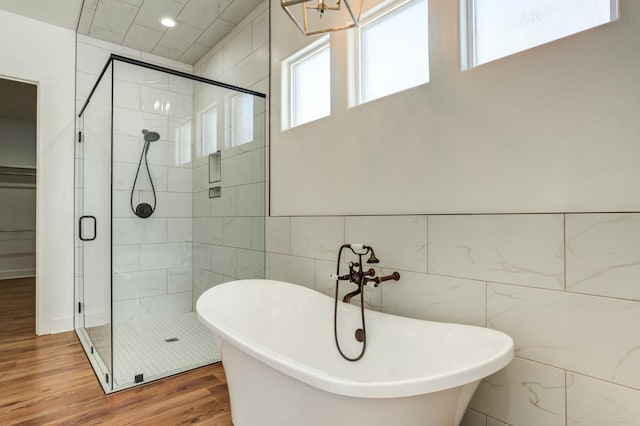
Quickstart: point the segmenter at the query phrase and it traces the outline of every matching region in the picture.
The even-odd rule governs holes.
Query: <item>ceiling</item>
[[[194,64],[257,6],[263,0],[84,0],[77,32],[92,37],[186,63]],[[178,25],[168,29],[159,23],[164,16],[174,19]]]
[[[0,0],[0,9],[16,14],[24,16],[71,30],[76,30],[77,25],[83,0]]]
[[[194,64],[257,6],[263,0],[11,0],[0,0],[0,9],[78,32],[92,37],[186,63]],[[174,28],[166,28],[158,22],[164,17],[170,17],[178,23]]]

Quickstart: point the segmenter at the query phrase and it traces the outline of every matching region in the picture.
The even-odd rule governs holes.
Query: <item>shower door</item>
[[[77,279],[82,283],[77,292],[78,303],[77,310],[77,329],[104,388],[111,388],[112,377],[111,282],[111,134],[112,121],[111,112],[112,82],[109,67],[80,117],[81,132],[76,143],[76,182],[77,258]]]

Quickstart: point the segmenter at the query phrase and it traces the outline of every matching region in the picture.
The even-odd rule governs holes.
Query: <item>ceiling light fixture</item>
[[[176,23],[174,20],[168,17],[165,17],[161,19],[160,22],[163,26],[170,28],[175,27]]]
[[[307,36],[334,31],[342,30],[358,26],[362,9],[363,0],[281,0],[281,6],[286,12],[300,30]]]

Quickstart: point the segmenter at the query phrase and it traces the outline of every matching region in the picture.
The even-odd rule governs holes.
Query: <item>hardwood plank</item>
[[[72,424],[93,425],[171,425],[186,424],[220,426],[232,426],[225,374],[221,363],[207,366],[168,378],[110,395],[105,395],[74,332],[35,337],[35,280],[30,279],[0,281],[0,425],[68,425]]]

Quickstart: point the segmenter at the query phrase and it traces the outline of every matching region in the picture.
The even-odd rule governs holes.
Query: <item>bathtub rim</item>
[[[274,351],[244,336],[227,323],[210,319],[201,314],[201,301],[206,294],[221,286],[228,287],[243,282],[259,281],[263,282],[272,282],[300,287],[305,290],[330,298],[330,297],[313,289],[282,281],[274,280],[252,279],[232,281],[218,285],[204,292],[197,301],[196,311],[199,319],[218,336],[230,344],[276,370],[309,385],[325,391],[345,396],[367,398],[387,398],[408,397],[450,389],[481,380],[505,367],[512,361],[514,354],[514,340],[506,334],[489,328],[453,323],[447,323],[414,319],[375,311],[367,310],[368,314],[390,316],[430,323],[446,324],[456,327],[479,329],[503,336],[505,343],[489,357],[489,361],[472,364],[464,368],[430,376],[421,376],[417,378],[369,382],[360,382],[335,376]]]

